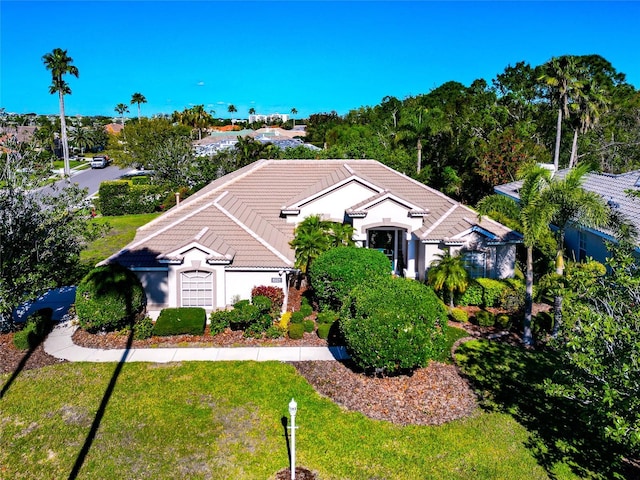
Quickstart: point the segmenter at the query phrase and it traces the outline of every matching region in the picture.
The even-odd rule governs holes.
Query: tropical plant
[[[295,107],[291,109],[292,121],[292,126],[295,127],[295,118],[293,116],[297,114],[298,112],[296,108]]]
[[[557,114],[556,137],[554,156],[554,166],[556,173],[559,168],[559,160],[563,115],[566,119],[570,114],[570,101],[577,96],[577,91],[581,88],[582,84],[579,78],[580,73],[576,57],[570,56],[554,57],[543,66],[544,74],[538,78],[545,83],[550,90],[552,97],[552,101],[557,103],[558,112]]]
[[[452,309],[454,306],[454,292],[464,293],[469,283],[469,279],[468,274],[465,268],[463,257],[460,255],[452,255],[448,249],[447,251],[436,255],[436,259],[432,261],[429,269],[427,273],[428,282],[436,292],[447,290],[449,297],[449,304]]]
[[[317,258],[330,247],[329,239],[325,232],[325,228],[324,223],[319,216],[314,215],[306,218],[296,227],[294,234],[294,238],[289,244],[295,251],[295,267],[299,269],[303,274],[307,274],[310,266],[316,258]]]
[[[71,142],[75,147],[80,149],[82,155],[84,155],[85,151],[94,147],[96,143],[93,133],[88,127],[77,127],[70,132],[70,138]]]
[[[537,199],[533,208],[551,210],[551,216],[550,223],[557,227],[555,232],[557,241],[556,262],[556,274],[560,276],[564,275],[564,247],[565,233],[570,224],[578,224],[588,227],[599,227],[605,225],[610,220],[609,209],[604,202],[601,196],[593,192],[586,191],[581,187],[585,176],[590,170],[589,165],[580,165],[567,173],[565,177],[560,179],[555,177]],[[562,319],[562,295],[556,295],[554,299],[554,320],[553,335],[557,335]]]
[[[132,97],[130,103],[131,105],[136,104],[137,104],[138,114],[138,121],[140,118],[140,105],[143,103],[147,103],[147,100],[144,95],[138,92],[137,92],[132,95]]]
[[[231,103],[228,107],[228,111],[231,115],[231,123],[234,124],[235,122],[233,117],[233,113],[235,113],[237,112],[237,108],[232,104]]]
[[[523,171],[519,175],[523,180],[519,202],[501,195],[493,195],[483,198],[476,207],[480,215],[501,216],[510,219],[514,226],[523,233],[526,250],[526,270],[525,303],[523,329],[523,343],[527,346],[533,346],[533,338],[531,328],[534,277],[533,270],[533,248],[546,236],[550,234],[549,224],[553,214],[552,206],[539,200],[542,193],[548,186],[551,180],[551,173],[547,169],[536,166]]]
[[[120,104],[117,104],[114,110],[119,114],[121,115],[121,123],[124,127],[125,122],[124,113],[128,113],[129,109],[127,105],[123,103],[118,103]]]
[[[68,177],[70,173],[69,152],[67,136],[64,102],[64,95],[71,94],[71,90],[67,82],[63,80],[64,75],[69,74],[78,77],[80,72],[77,67],[72,65],[73,59],[67,55],[67,51],[56,47],[51,53],[45,54],[42,58],[45,65],[46,69],[51,71],[52,79],[52,83],[49,88],[50,94],[58,93],[59,100],[61,131],[61,136],[64,164],[64,175]]]

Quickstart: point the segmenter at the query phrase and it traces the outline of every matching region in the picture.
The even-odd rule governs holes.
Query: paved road
[[[97,194],[101,182],[120,178],[125,173],[131,169],[122,169],[113,165],[103,169],[89,169],[73,172],[70,180],[64,179],[57,181],[55,184],[58,189],[64,188],[68,182],[76,183],[82,188],[88,188],[88,198]],[[53,187],[46,187],[41,190],[42,194],[52,195],[55,191]]]

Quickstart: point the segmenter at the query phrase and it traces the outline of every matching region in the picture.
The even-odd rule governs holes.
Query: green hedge
[[[365,370],[374,370],[394,373],[404,370],[409,370],[426,365],[428,361],[441,355],[446,345],[447,312],[433,290],[424,284],[415,281],[393,277],[387,275],[353,289],[347,298],[340,313],[339,327],[345,339],[347,350],[355,363]]]
[[[157,186],[145,184],[132,184],[132,182],[127,180],[102,181],[99,190],[98,206],[103,216],[114,216],[132,214],[151,213],[158,210],[162,199],[165,194],[164,190]]]
[[[199,307],[181,307],[179,308],[166,308],[162,310],[154,326],[153,334],[157,336],[168,336],[185,334],[194,335],[203,335],[206,321],[206,313],[204,309]]]
[[[312,264],[309,272],[310,282],[319,304],[320,310],[330,309],[338,311],[353,288],[364,283],[375,283],[379,277],[389,277],[391,270],[389,260],[382,252],[372,249],[352,247],[338,247],[323,253]]]
[[[126,326],[132,326],[139,315],[144,311],[146,304],[146,295],[138,277],[128,269],[117,264],[110,264],[95,268],[85,276],[76,289],[75,307],[80,327],[90,332],[103,331],[114,331]]]
[[[523,307],[524,301],[525,286],[521,280],[515,279],[498,280],[486,278],[478,278],[469,283],[467,290],[462,294],[457,295],[455,301],[456,305],[465,306],[500,307],[510,311],[515,311]]]

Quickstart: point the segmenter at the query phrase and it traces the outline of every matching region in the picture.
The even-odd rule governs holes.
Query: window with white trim
[[[181,305],[187,307],[213,307],[213,272],[197,271],[191,271],[181,272]]]

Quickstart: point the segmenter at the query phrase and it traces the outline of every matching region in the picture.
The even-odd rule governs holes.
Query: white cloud
[[[204,81],[200,81],[195,85],[200,86],[204,86],[205,84],[205,82]]]

